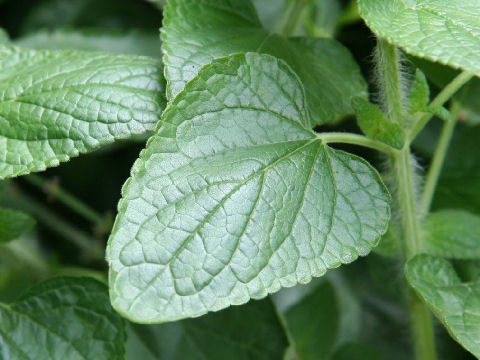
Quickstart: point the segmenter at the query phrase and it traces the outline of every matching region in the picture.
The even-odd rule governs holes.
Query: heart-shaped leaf
[[[301,37],[288,39],[263,29],[250,0],[170,0],[165,10],[162,32],[165,72],[167,83],[167,98],[171,101],[184,87],[186,83],[197,75],[202,66],[211,62],[214,58],[226,56],[238,52],[257,52],[270,54],[286,61],[299,76],[306,92],[306,100],[311,116],[313,126],[353,112],[351,101],[355,96],[367,97],[366,84],[356,64],[348,50],[334,39]]]
[[[110,307],[106,285],[90,278],[61,277],[48,280],[33,287],[16,302],[9,305],[0,304],[0,358],[5,359],[34,360],[49,360],[124,359],[124,343],[126,339],[123,319]]]
[[[446,260],[425,254],[421,254],[414,257],[407,262],[406,269],[406,277],[411,285],[426,302],[435,314],[442,322],[455,340],[477,357],[480,357],[480,281],[468,283],[462,283],[451,264]]]
[[[33,171],[40,171],[105,144],[153,129],[157,123],[165,103],[160,63],[156,60],[138,56],[68,51],[27,50],[11,46],[0,46],[0,179],[26,174]]]
[[[355,156],[331,148],[311,130],[302,87],[297,77],[284,62],[268,55],[249,53],[223,58],[204,68],[176,98],[164,113],[162,123],[133,167],[131,178],[125,184],[118,214],[107,249],[107,258],[110,264],[110,282],[112,305],[124,315],[138,322],[159,322],[195,316],[263,297],[285,286],[308,282],[312,277],[324,274],[326,270],[354,260],[360,255],[367,255],[386,230],[389,218],[389,196],[377,172],[365,161]]]
[[[480,0],[358,0],[360,13],[373,32],[405,50],[407,53],[473,72],[480,76]]]

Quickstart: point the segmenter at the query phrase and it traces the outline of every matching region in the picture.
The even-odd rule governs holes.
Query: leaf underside
[[[285,286],[308,282],[314,276],[320,276],[328,269],[353,261],[359,255],[367,255],[386,230],[389,218],[389,196],[377,172],[365,161],[355,156],[327,147],[308,127],[309,122],[302,87],[297,77],[284,62],[267,55],[249,53],[234,55],[207,65],[165,111],[162,123],[133,167],[131,177],[125,184],[118,214],[107,249],[107,256],[110,266],[110,284],[112,305],[123,315],[137,322],[160,322],[195,316],[263,297]]]
[[[409,282],[431,308],[435,314],[442,322],[455,340],[477,357],[480,357],[480,281],[462,283],[451,264],[446,260],[429,255],[422,254],[416,256],[408,261],[406,267],[406,276]]]
[[[14,303],[9,305],[0,304],[0,358],[5,359],[32,360],[45,360],[124,359],[124,343],[126,339],[123,319],[110,307],[107,289],[105,285],[95,280],[87,278],[61,277],[48,280],[35,286]]]
[[[310,112],[313,126],[333,120],[337,117],[353,113],[351,102],[352,98],[358,96],[367,98],[367,85],[349,51],[334,39],[305,37],[287,38],[270,32],[263,28],[250,0],[171,0],[165,9],[162,33],[165,73],[167,81],[167,98],[171,101],[184,87],[186,83],[197,75],[199,70],[214,59],[239,52],[256,52],[270,54],[286,61],[299,76],[305,88],[307,105]]]
[[[359,0],[359,10],[362,17],[370,28],[379,36],[384,37],[390,42],[404,49],[407,53],[458,68],[471,71],[480,76],[480,0]]]
[[[158,121],[165,103],[162,92],[164,88],[159,61],[142,57],[104,53],[87,53],[72,51],[26,50],[11,46],[0,46],[0,179],[26,174],[33,171],[40,171],[105,144],[153,129]]]

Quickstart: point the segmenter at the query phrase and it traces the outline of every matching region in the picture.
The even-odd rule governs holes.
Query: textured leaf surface
[[[261,298],[281,287],[310,281],[312,276],[320,276],[329,268],[353,261],[359,255],[366,255],[385,231],[389,218],[389,196],[376,171],[361,158],[329,148],[308,128],[310,123],[305,105],[301,84],[285,63],[270,56],[250,53],[227,57],[205,67],[169,107],[164,114],[162,123],[133,167],[132,176],[124,187],[118,215],[107,249],[110,271],[111,296],[114,307],[124,315],[139,322],[158,322],[199,315],[235,304],[243,304],[251,298]]]
[[[421,254],[416,256],[408,261],[406,267],[406,275],[409,282],[431,308],[436,315],[443,323],[454,339],[477,357],[480,357],[480,281],[468,283],[462,283],[460,279],[448,261],[428,255]]]
[[[304,37],[287,39],[267,31],[262,27],[250,0],[171,0],[166,7],[164,25],[162,33],[165,69],[165,75],[168,83],[167,96],[170,101],[183,89],[187,81],[196,76],[203,65],[210,63],[214,58],[226,56],[233,53],[250,51],[270,54],[286,61],[300,77],[306,92],[307,105],[313,120],[312,125],[324,123],[342,115],[352,113],[351,101],[354,96],[367,97],[366,84],[361,75],[358,67],[347,49],[333,39],[308,38]]]
[[[311,293],[287,311],[286,316],[288,327],[295,342],[295,351],[298,359],[307,360],[329,359],[338,339],[340,323],[340,310],[338,307],[338,300],[334,288],[329,282],[326,282],[319,286]]]
[[[199,318],[158,325],[141,325],[131,324],[127,346],[127,360],[206,360],[248,360],[277,360],[282,359],[288,343],[285,333],[275,311],[273,304],[269,299],[254,301],[244,306],[231,308]]]
[[[124,323],[121,317],[113,311],[109,303],[107,289],[105,285],[95,280],[88,278],[61,277],[48,280],[33,287],[16,302],[9,305],[0,304],[0,359],[37,360],[46,360],[123,359],[125,336]]]
[[[9,209],[4,208],[0,208],[0,243],[5,242],[16,239],[18,237],[23,233],[31,229],[35,225],[35,220],[25,213]]]
[[[61,50],[104,51],[127,54],[140,55],[161,58],[159,35],[157,31],[152,31],[132,30],[128,31],[97,29],[75,30],[66,28],[62,29],[36,31],[16,40],[15,44],[21,47],[38,49]]]
[[[413,55],[426,58],[435,61],[457,68],[468,70],[480,75],[480,0],[359,0],[359,11],[372,31]]]
[[[443,210],[434,213],[428,217],[423,226],[423,239],[422,243],[424,251],[430,254],[438,256],[456,259],[476,259],[480,258],[480,216],[461,210]]]
[[[154,128],[165,104],[160,64],[157,60],[140,57],[102,53],[86,53],[71,51],[23,50],[18,47],[0,46],[0,178],[16,176],[58,165],[61,162],[119,138],[125,138]]]

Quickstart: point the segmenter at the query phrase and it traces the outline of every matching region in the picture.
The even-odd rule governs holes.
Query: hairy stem
[[[464,71],[455,78],[440,92],[430,104],[430,106],[442,106],[446,102],[464,85],[471,79],[475,76],[472,72]],[[417,117],[411,130],[409,138],[413,141],[420,132],[425,126],[428,122],[433,116],[432,114],[424,114]]]
[[[280,33],[286,36],[290,36],[294,35],[296,29],[301,19],[301,16],[304,8],[311,0],[290,0],[287,5],[284,12]]]
[[[430,166],[427,175],[420,205],[420,214],[427,215],[430,209],[434,194],[445,159],[457,122],[461,108],[458,103],[453,103],[450,110],[451,115],[450,120],[445,123]]]
[[[421,248],[420,223],[417,213],[415,176],[410,146],[410,140],[407,136],[405,145],[402,150],[392,154],[395,187],[397,212],[401,219],[402,233],[406,259],[418,253]],[[377,73],[385,109],[387,110],[390,121],[395,122],[405,127],[405,118],[403,108],[403,98],[401,88],[401,82],[400,63],[396,47],[379,38],[377,49]],[[406,284],[406,291],[408,295],[408,306],[410,317],[410,323],[414,354],[416,360],[433,360],[437,359],[432,321],[431,316],[426,304],[419,298],[411,287]]]
[[[400,63],[398,50],[394,45],[390,44],[384,39],[378,38],[376,52],[376,70],[379,83],[379,87],[381,100],[388,117],[391,121],[404,127],[403,97],[401,85],[401,80]]]

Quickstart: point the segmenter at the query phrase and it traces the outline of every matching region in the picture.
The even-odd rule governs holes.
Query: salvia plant
[[[420,360],[480,358],[480,0],[170,0],[166,1],[64,0],[3,0],[0,6],[0,95],[0,359],[173,359],[292,360],[413,359]]]

